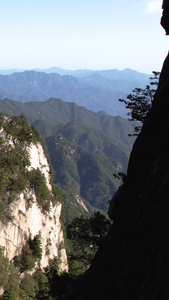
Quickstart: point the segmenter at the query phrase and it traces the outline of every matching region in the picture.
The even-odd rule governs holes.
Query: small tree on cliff
[[[137,121],[142,124],[137,126],[136,125],[134,132],[134,134],[129,134],[130,136],[137,135],[140,131],[144,120],[152,105],[152,100],[153,102],[155,91],[156,93],[156,88],[152,88],[151,86],[155,86],[157,87],[159,79],[160,72],[153,71],[153,77],[150,77],[150,85],[146,85],[145,89],[141,88],[135,88],[132,92],[132,94],[127,95],[127,100],[121,99],[119,99],[119,101],[124,103],[127,109],[131,110],[126,114],[130,116],[129,120],[132,121]]]

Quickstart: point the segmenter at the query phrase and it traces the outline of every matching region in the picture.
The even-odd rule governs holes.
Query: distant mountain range
[[[0,70],[0,95],[1,99],[7,98],[11,99],[15,99],[21,102],[36,101],[45,101],[52,97],[60,98],[65,101],[72,102],[85,107],[95,112],[104,111],[111,115],[126,117],[126,110],[124,104],[118,101],[119,98],[124,98],[131,93],[134,88],[139,87],[145,87],[149,81],[149,75],[137,72],[137,71],[126,69],[122,71],[116,70],[104,70],[100,71],[86,70],[76,70],[74,71],[57,68],[50,68],[52,69],[28,71],[21,72],[20,70],[5,70],[7,71]]]
[[[144,79],[146,75],[146,77],[149,78],[150,74],[142,73],[135,70],[133,70],[129,68],[123,69],[125,70],[111,69],[101,70],[83,69],[79,69],[73,70],[65,69],[57,67],[53,67],[46,69],[42,69],[38,68],[30,70],[24,69],[0,69],[0,74],[3,75],[10,75],[14,73],[21,73],[26,71],[30,71],[43,72],[48,74],[52,73],[56,73],[62,75],[69,75],[75,77],[83,77],[94,74],[101,74],[106,77],[113,79],[118,79],[124,77],[125,79],[127,74],[133,77],[139,79],[137,78]]]

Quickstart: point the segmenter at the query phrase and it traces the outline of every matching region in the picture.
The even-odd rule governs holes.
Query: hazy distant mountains
[[[1,75],[0,76],[0,98],[2,99],[6,98],[15,99],[21,102],[38,101],[45,101],[52,97],[60,98],[65,101],[73,102],[81,106],[83,106],[95,112],[104,111],[111,115],[119,115],[126,118],[126,110],[123,103],[118,101],[119,98],[124,98],[136,87],[145,87],[149,79],[149,75],[141,73],[128,69],[122,71],[116,70],[105,70],[101,71],[85,70],[76,70],[74,71],[57,68],[52,68],[47,70],[27,71],[22,72],[20,71],[13,73],[14,70],[9,70],[7,71],[0,70]],[[6,71],[8,75],[4,75]]]

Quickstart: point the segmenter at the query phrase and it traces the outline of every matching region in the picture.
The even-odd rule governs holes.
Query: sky
[[[96,70],[111,69],[117,69],[122,70],[126,68],[130,68],[142,72],[150,74],[153,70],[160,71],[164,60],[169,50],[169,36],[166,36],[164,30],[160,25],[161,11],[162,0],[0,0],[0,37],[1,41],[0,46],[0,69],[7,69],[15,68],[24,69],[28,69],[58,67],[66,69],[92,69]]]

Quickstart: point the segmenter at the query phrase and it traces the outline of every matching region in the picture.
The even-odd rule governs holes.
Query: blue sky
[[[0,49],[0,68],[18,68],[25,69],[57,67],[72,69],[84,68],[91,69],[120,69],[131,68],[142,72],[149,73],[153,70],[161,70],[163,60],[167,54],[169,47],[169,39],[160,25],[161,12],[161,6],[162,0],[52,0],[0,0],[0,18],[1,22],[0,31],[1,44]]]

